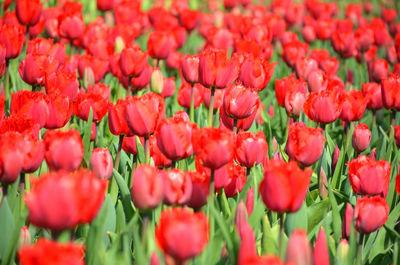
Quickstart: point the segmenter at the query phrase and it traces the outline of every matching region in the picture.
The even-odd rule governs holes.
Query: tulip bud
[[[25,226],[21,228],[19,240],[18,247],[19,249],[26,246],[31,245],[31,235],[29,231],[28,227]]]
[[[153,252],[150,259],[150,265],[160,265],[160,262],[158,257],[156,253],[157,252]]]
[[[311,246],[308,240],[306,232],[300,229],[296,229],[291,235],[289,239],[286,255],[286,262],[293,262],[294,265],[311,265],[312,263],[312,253]]]
[[[86,67],[84,70],[84,76],[83,81],[85,89],[86,88],[90,85],[94,85],[95,83],[95,78],[94,73],[91,67]]]
[[[324,229],[321,227],[316,240],[313,252],[313,257],[314,265],[329,265],[329,253],[327,243],[327,241]]]
[[[340,262],[339,264],[345,264],[346,262],[347,257],[349,250],[349,244],[347,240],[346,239],[342,239],[339,244],[337,248],[336,257]]]
[[[357,127],[354,130],[352,137],[352,143],[353,147],[357,153],[360,153],[364,151],[368,148],[371,138],[371,132],[366,124],[359,123]]]
[[[162,74],[160,70],[161,69],[154,69],[151,76],[150,87],[152,91],[157,93],[160,94],[163,90],[163,84],[164,82]]]
[[[336,146],[333,153],[332,160],[332,174],[335,171],[336,165],[338,161],[340,154],[340,148],[339,150],[338,146]]]
[[[112,176],[113,170],[113,160],[111,155],[108,149],[106,148],[95,148],[92,152],[91,158],[90,161],[90,166],[91,168],[96,174],[99,178],[104,178],[108,179]]]
[[[191,180],[192,184],[192,191],[191,196],[188,202],[187,203],[188,206],[193,208],[194,209],[199,209],[204,205],[207,203],[207,198],[209,193],[210,179],[206,174],[203,174],[197,171],[186,171],[185,174],[189,176]]]
[[[248,192],[246,198],[246,207],[248,215],[249,216],[251,215],[254,207],[254,187],[252,187]]]
[[[353,207],[350,205],[352,204],[347,203],[342,224],[342,237],[348,239],[350,235],[351,222],[353,218],[354,214],[353,214],[354,212]]]
[[[326,187],[327,185],[328,187],[328,183],[326,175],[323,169],[324,168],[321,168],[319,184],[319,193],[322,199],[328,196],[328,191]]]
[[[119,53],[123,52],[122,51],[125,47],[125,43],[122,37],[121,36],[117,36],[119,37],[116,37],[115,42],[115,52]]]
[[[162,201],[163,195],[163,182],[155,167],[148,165],[139,165],[133,173],[132,178],[132,199],[136,207],[140,209],[155,208]]]

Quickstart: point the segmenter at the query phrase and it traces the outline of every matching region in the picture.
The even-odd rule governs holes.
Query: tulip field
[[[0,5],[0,265],[226,265],[400,265],[400,72],[400,0],[143,0],[1,0]]]

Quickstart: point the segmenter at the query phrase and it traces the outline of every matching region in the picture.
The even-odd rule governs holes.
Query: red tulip
[[[158,30],[151,33],[150,33],[147,44],[149,54],[151,57],[159,60],[166,59],[171,52],[176,49],[177,43],[174,37],[170,32]]]
[[[343,218],[342,227],[342,237],[348,239],[349,239],[350,234],[351,222],[353,221],[354,213],[353,206],[352,208],[351,204],[347,203],[346,206]]]
[[[182,53],[181,53],[177,51],[173,51],[173,52],[169,54],[168,58],[166,60],[166,66],[170,69],[179,70],[181,66],[182,61],[182,57],[183,57]]]
[[[90,92],[84,93],[80,92],[77,97],[75,102],[73,106],[74,114],[81,119],[87,121],[89,117],[90,111],[92,108],[93,116],[93,122],[100,122],[106,114],[108,110],[109,101],[101,95],[96,93]]]
[[[78,66],[78,70],[80,78],[83,79],[85,78],[85,71],[87,76],[89,71],[94,74],[94,82],[97,83],[101,81],[106,73],[109,71],[109,62],[98,57],[93,56],[88,54],[84,54],[79,56]]]
[[[309,45],[305,43],[298,41],[295,41],[288,43],[283,46],[283,52],[282,57],[285,62],[288,66],[293,67],[295,66],[297,60],[303,57],[305,57],[308,51]]]
[[[175,168],[168,171],[164,170],[160,172],[160,174],[163,180],[164,202],[168,205],[178,204],[182,205],[186,204],[189,200],[191,196],[192,190],[192,184],[190,176],[182,172],[181,169]]]
[[[354,130],[352,137],[352,145],[356,152],[360,153],[364,151],[368,148],[371,138],[371,132],[366,124],[361,123],[360,122]]]
[[[263,90],[268,84],[274,72],[275,67],[277,63],[271,63],[264,59],[264,60],[257,57],[255,58],[249,58],[242,63],[240,69],[240,73],[238,79],[247,87],[255,88],[258,90]]]
[[[400,194],[400,173],[396,178],[396,188],[395,188],[397,193]]]
[[[289,212],[295,212],[299,210],[307,193],[312,173],[312,169],[308,168],[304,170],[300,169],[296,162],[292,162],[286,163],[279,160],[269,160],[265,168],[264,178],[260,185],[260,191],[263,201],[270,210],[280,213]]]
[[[289,240],[286,252],[286,262],[297,265],[304,265],[313,264],[312,259],[312,250],[306,232],[300,229],[294,230],[289,239]]]
[[[155,133],[149,137],[150,151],[150,155],[154,162],[154,165],[159,168],[166,168],[171,167],[172,163],[172,161],[167,158],[160,150],[158,147],[157,140],[157,136],[158,132],[156,130]]]
[[[61,128],[65,126],[71,117],[72,113],[72,100],[63,94],[53,93],[48,96],[49,101],[47,105],[48,105],[49,114],[45,125],[43,126],[47,129],[52,129]]]
[[[164,99],[159,95],[153,92],[151,92],[139,97],[133,97],[129,98],[126,106],[125,113],[125,118],[129,127],[133,134],[144,137],[148,136],[154,132],[160,123],[162,119],[165,115],[165,106]]]
[[[29,210],[29,218],[30,223],[36,226],[57,231],[74,228],[76,225],[83,224],[90,222],[95,218],[105,198],[105,194],[107,187],[107,180],[101,180],[93,172],[85,170],[81,170],[71,173],[63,171],[48,173],[33,181],[31,190],[25,196],[25,202]],[[78,192],[83,190],[86,192]]]
[[[118,99],[117,103],[114,105],[110,105],[108,112],[108,123],[110,132],[114,135],[126,135],[130,136],[131,134],[127,122],[125,118],[125,111],[128,100],[126,99]]]
[[[214,100],[213,111],[217,111],[220,107],[222,110],[223,101],[225,93],[225,90],[221,89],[218,89],[214,91]],[[209,109],[211,97],[211,90],[209,89],[204,89],[203,96],[203,98],[202,98],[204,106],[208,109]]]
[[[98,177],[104,179],[108,179],[112,176],[113,172],[113,159],[108,149],[106,148],[96,148],[92,150],[92,152],[90,160],[90,167],[93,172],[95,172]]]
[[[370,80],[376,82],[380,83],[382,79],[387,78],[388,76],[389,71],[389,67],[388,62],[384,59],[377,59],[373,61],[372,62],[368,68],[369,72]]]
[[[306,57],[302,58],[300,58],[296,61],[295,66],[296,73],[298,77],[306,80],[307,79],[309,74],[314,71],[318,69],[318,62],[312,58]]]
[[[275,80],[275,89],[277,101],[280,106],[285,106],[286,110],[289,115],[298,116],[302,110],[307,96],[307,83],[302,79],[296,79],[295,75],[291,74],[290,76],[286,77],[281,80]]]
[[[37,23],[39,22],[40,15],[42,10],[42,4],[40,0],[31,1],[23,0],[17,0],[16,3],[16,14],[19,21],[22,25],[26,25],[33,26]]]
[[[358,121],[361,119],[364,114],[366,107],[368,99],[364,97],[363,93],[361,91],[357,90],[352,90],[348,91],[341,91],[340,95],[340,99],[342,103],[342,109],[340,115],[340,119],[345,122]]]
[[[112,10],[114,6],[114,0],[97,0],[97,8],[101,11],[105,12],[106,11]]]
[[[382,108],[383,107],[382,96],[382,91],[381,84],[370,82],[372,83],[363,83],[362,86],[362,91],[364,95],[367,99],[368,100],[367,107],[368,108],[374,110],[378,110]]]
[[[122,74],[126,76],[135,77],[139,76],[142,71],[143,71],[145,66],[147,63],[147,53],[142,51],[139,45],[135,44],[131,44],[131,45],[122,50],[120,57],[120,63],[119,63]]]
[[[331,39],[334,50],[343,58],[349,58],[355,55],[356,50],[355,43],[354,33],[351,31],[341,31],[337,29],[336,30],[333,34]]]
[[[76,72],[71,73],[60,70],[55,71],[50,73],[46,73],[45,78],[45,88],[47,94],[59,93],[69,97],[70,99],[74,100],[78,93],[79,87],[79,83]]]
[[[319,18],[316,22],[316,31],[318,39],[323,40],[329,40],[332,36],[335,31],[336,27],[336,22],[334,19],[330,18]]]
[[[325,139],[322,133],[322,128],[314,128],[308,127],[302,122],[297,122],[289,125],[289,134],[285,150],[291,160],[295,160],[305,167],[310,166],[316,162],[321,156],[323,152],[324,144]]]
[[[394,128],[395,133],[394,138],[395,138],[396,146],[399,147],[400,145],[400,125],[396,126]]]
[[[199,21],[200,17],[200,15],[197,10],[186,9],[181,12],[180,11],[179,18],[180,23],[187,31],[191,32],[197,25]]]
[[[355,32],[355,41],[357,50],[361,53],[363,53],[369,50],[371,46],[374,42],[374,32],[370,27],[366,26],[360,26]]]
[[[189,201],[185,204],[188,206],[194,209],[199,209],[207,203],[207,198],[209,194],[210,179],[208,176],[197,171],[186,171],[185,174],[188,175],[191,180],[192,184],[192,190]]]
[[[329,257],[329,253],[326,236],[324,229],[321,227],[319,231],[318,235],[316,239],[314,248],[313,253],[313,259],[314,265],[328,265],[330,264]]]
[[[388,78],[386,78],[382,79],[382,92],[383,106],[387,109],[391,109],[393,108],[397,110],[400,110],[400,75],[393,74],[389,74]]]
[[[44,92],[36,92],[25,90],[20,90],[12,95],[11,102],[11,114],[22,115],[27,115],[33,118],[35,122],[41,126],[39,127],[44,127],[47,121],[49,114],[48,102],[49,100],[47,96]]]
[[[327,88],[328,82],[327,76],[325,75],[324,71],[318,69],[309,73],[307,80],[308,85],[311,92],[321,92],[319,91],[324,90]]]
[[[229,198],[233,197],[242,190],[246,182],[246,169],[243,167],[234,163],[233,160],[232,160],[223,167],[216,171],[215,174],[215,188],[218,189],[217,180],[220,176],[220,174],[225,175],[226,181],[223,186],[219,188],[223,188],[227,198]],[[222,172],[216,172],[220,170]]]
[[[192,140],[193,148],[195,156],[199,158],[201,163],[206,167],[215,170],[221,167],[233,159],[234,151],[235,138],[233,133],[228,131],[216,128],[201,128],[203,129],[194,130],[192,136]]]
[[[378,230],[382,225],[384,225],[388,217],[389,212],[389,208],[387,203],[385,199],[379,196],[375,196],[373,197],[368,197],[358,198],[354,211],[354,223],[356,228],[362,233],[368,234]]]
[[[187,55],[183,58],[181,66],[182,76],[186,81],[187,82],[192,84],[198,82],[199,68],[199,56],[195,55],[194,56],[190,55]]]
[[[152,166],[143,164],[138,166],[134,171],[132,177],[132,189],[131,187],[132,195],[132,199],[136,207],[140,209],[152,209],[157,207],[161,202],[163,198],[163,181],[161,177],[158,173],[156,168]]]
[[[223,105],[220,108],[220,128],[225,129],[227,129],[233,131],[234,121],[234,119],[229,117],[223,109]],[[258,110],[256,110],[252,115],[247,118],[243,119],[237,120],[237,130],[244,130],[246,131],[250,129],[257,114]]]
[[[22,135],[17,133],[9,132],[1,135],[0,139],[0,143],[2,147],[0,150],[0,182],[4,185],[8,185],[14,183],[21,172],[24,160],[24,151],[19,147],[22,142]]]
[[[0,43],[2,43],[6,48],[6,59],[10,59],[18,57],[21,52],[22,49],[25,42],[25,36],[24,32],[20,27],[13,25],[11,25],[3,24],[0,29]]]
[[[191,85],[187,83],[182,82],[182,85],[178,91],[177,96],[177,98],[179,105],[188,109],[190,108],[191,96]],[[199,83],[195,83],[193,88],[194,100],[194,106],[195,108],[199,107],[201,103],[203,100],[203,91],[206,89]],[[218,91],[220,90],[216,90],[216,92]]]
[[[188,208],[173,208],[168,210],[164,210],[161,214],[158,225],[155,230],[155,236],[158,245],[164,253],[170,255],[178,262],[183,262],[200,254],[206,246],[209,240],[209,223],[206,215],[202,212],[193,213]]]
[[[214,86],[222,89],[227,87],[231,84],[237,79],[239,71],[239,65],[237,59],[234,57],[228,59],[226,50],[222,50],[213,48],[209,48],[200,54],[199,63],[199,82],[204,86],[208,88]]]
[[[71,40],[71,41],[79,38],[83,35],[85,26],[83,19],[82,12],[82,4],[78,2],[71,2],[73,1],[64,3],[63,11],[58,18],[58,27],[60,36],[67,39]]]
[[[312,43],[316,38],[316,31],[314,27],[310,25],[305,25],[302,29],[302,33],[304,40],[308,43]]]
[[[246,132],[240,131],[237,135],[236,147],[235,160],[241,165],[245,167],[250,168],[265,161],[268,155],[268,143],[266,142],[266,138],[263,132],[259,131],[257,134],[252,132]]]
[[[384,160],[377,161],[364,155],[362,155],[357,158],[352,160],[348,162],[349,170],[349,180],[354,192],[357,194],[374,196],[372,195],[379,195],[383,197],[386,197],[388,191],[390,179],[390,175],[391,169],[390,163]]]
[[[338,118],[341,112],[341,103],[339,99],[339,93],[334,90],[324,90],[319,92],[311,92],[308,97],[304,105],[304,111],[308,118],[316,122],[325,124],[333,122]]]
[[[225,91],[223,102],[223,108],[227,115],[232,118],[237,119],[242,119],[247,118],[253,114],[258,108],[259,103],[259,99],[257,91],[251,88],[247,88],[240,84],[233,84],[228,87]]]
[[[45,238],[40,238],[35,245],[30,246],[30,245],[24,247],[18,251],[18,258],[21,265],[55,264],[62,265],[85,265],[84,259],[85,249],[83,245],[79,245],[71,243],[60,243],[53,241],[51,241]]]
[[[48,165],[51,170],[61,170],[73,171],[79,168],[84,155],[83,143],[79,131],[72,129],[68,131],[53,130],[55,131],[48,130],[44,136],[45,148],[45,158]],[[68,152],[68,156],[64,155]]]
[[[0,134],[3,134],[10,131],[18,132],[22,134],[28,134],[33,136],[33,138],[38,139],[39,135],[40,127],[33,119],[27,115],[11,115],[8,117],[2,120],[0,124]]]
[[[189,118],[185,111],[180,111],[175,114],[175,116],[167,119],[163,119],[160,123],[157,130],[158,130],[157,143],[159,148],[164,155],[171,160],[175,161],[176,160],[184,159],[192,155],[193,151],[192,146],[192,126]]]
[[[21,77],[24,81],[30,85],[43,85],[45,81],[45,75],[54,71],[58,68],[59,62],[52,57],[37,55],[27,54],[26,58],[22,60],[20,64],[19,71]]]

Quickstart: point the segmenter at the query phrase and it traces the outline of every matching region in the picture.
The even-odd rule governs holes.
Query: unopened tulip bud
[[[95,83],[95,78],[94,73],[91,67],[86,67],[84,70],[84,81],[83,79],[84,87],[86,88],[90,85],[94,85]]]
[[[354,130],[352,137],[352,145],[354,149],[357,153],[360,153],[364,151],[368,148],[371,138],[371,132],[366,124],[360,123],[359,123],[357,127]]]
[[[349,249],[349,244],[347,240],[346,239],[342,239],[339,244],[337,249],[336,256],[337,260],[341,262],[338,264],[345,264],[347,257]]]
[[[123,52],[122,51],[125,47],[125,43],[122,37],[121,36],[117,36],[119,37],[116,37],[115,42],[115,52],[119,53]]]
[[[326,235],[324,230],[321,226],[321,228],[317,237],[314,248],[313,253],[313,257],[314,265],[329,265],[329,251],[328,249]]]
[[[162,74],[160,70],[161,69],[155,69],[152,74],[151,76],[150,87],[152,91],[157,93],[160,94],[163,90],[163,86],[164,82]]]
[[[323,169],[321,168],[319,184],[319,193],[322,199],[328,196],[328,191],[326,187],[327,185],[328,187],[328,183],[326,175]]]
[[[339,150],[338,146],[336,146],[333,153],[332,162],[332,174],[335,171],[336,165],[338,161],[340,154],[340,148]]]
[[[31,235],[29,231],[28,227],[24,226],[23,228],[22,226],[20,233],[19,241],[18,245],[20,249],[21,248],[25,246],[31,245]]]
[[[342,237],[348,239],[350,235],[351,222],[353,218],[354,214],[354,211],[352,206],[348,203],[347,203],[343,219],[342,228]]]
[[[306,232],[300,229],[296,229],[292,234],[290,237],[287,248],[286,257],[286,261],[287,263],[291,262],[295,265],[311,265],[312,263],[312,253],[311,246],[307,237],[307,236]]]
[[[113,170],[113,160],[111,155],[108,149],[106,148],[95,148],[92,152],[92,153],[90,161],[90,167],[96,174],[99,178],[103,178],[108,179],[112,176]]]

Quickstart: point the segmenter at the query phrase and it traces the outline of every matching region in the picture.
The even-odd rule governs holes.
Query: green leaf
[[[293,213],[288,213],[286,217],[285,226],[287,235],[290,236],[292,232],[296,229],[301,228],[299,229],[307,230],[308,224],[307,211],[307,207],[304,201],[302,205],[302,206],[297,212]]]
[[[0,257],[3,259],[7,249],[11,241],[11,240],[15,226],[14,218],[11,212],[11,210],[8,203],[7,198],[4,198],[0,208],[0,236],[1,234],[0,241]]]
[[[136,140],[137,154],[138,160],[139,160],[141,164],[145,163],[145,159],[144,148],[141,142],[140,141],[139,137],[136,136]]]
[[[93,110],[94,109],[90,108],[89,117],[88,115],[88,120],[85,125],[84,130],[83,142],[84,148],[84,160],[87,166],[88,164],[89,166],[90,156],[91,156],[90,147],[91,130],[93,119]]]
[[[308,223],[307,231],[310,233],[326,216],[327,211],[328,211],[330,206],[330,202],[328,198],[326,198],[321,201],[313,204],[307,207],[307,211]]]
[[[116,214],[115,210],[114,205],[109,194],[107,194],[105,201],[105,206],[107,209],[107,214],[105,218],[105,225],[104,223],[105,228],[105,232],[106,232],[103,237],[107,248],[110,243],[110,239],[107,233],[110,232],[114,233],[116,228]]]
[[[118,172],[118,171],[114,169],[113,172],[114,172],[114,176],[119,188],[121,194],[121,198],[127,220],[130,220],[133,215],[134,211],[134,209],[132,201],[130,192],[128,187],[127,184],[123,178]]]
[[[339,213],[339,208],[335,197],[332,190],[331,186],[329,184],[328,189],[329,193],[328,194],[332,209],[332,222],[334,234],[335,241],[338,243],[341,237],[341,227],[342,227],[340,214]]]

